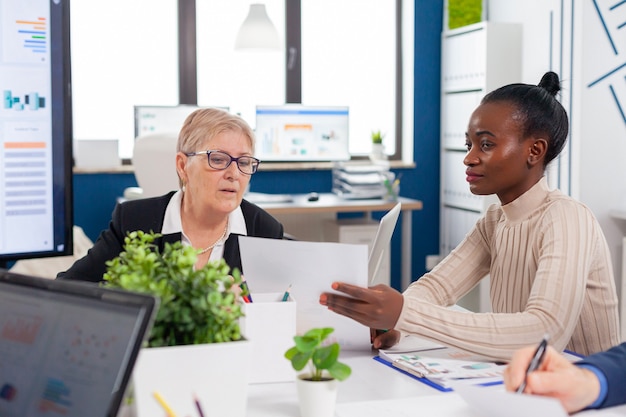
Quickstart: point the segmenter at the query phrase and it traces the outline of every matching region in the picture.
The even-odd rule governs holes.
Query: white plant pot
[[[387,156],[385,152],[385,148],[383,144],[374,144],[373,142],[371,151],[369,156],[370,160],[374,162],[387,160]]]
[[[296,381],[301,417],[333,417],[334,415],[337,395],[338,381],[334,379],[322,381],[311,381],[304,378],[310,377],[308,374],[298,375]]]
[[[164,409],[153,394],[157,392],[177,416],[194,416],[199,414],[193,398],[197,398],[206,415],[212,415],[224,417],[244,417],[246,413],[248,377],[250,341],[245,340],[233,342],[153,348],[142,348],[139,355],[133,372],[134,396],[136,403],[137,417],[150,417],[167,415]]]

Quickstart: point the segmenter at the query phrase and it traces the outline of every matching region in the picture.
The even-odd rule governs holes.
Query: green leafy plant
[[[161,234],[137,231],[129,233],[125,239],[124,250],[119,256],[107,262],[107,271],[104,275],[105,285],[130,291],[146,293],[157,296],[161,301],[148,342],[148,346],[155,347],[224,342],[239,340],[241,336],[239,325],[239,319],[243,314],[237,295],[231,290],[231,285],[241,285],[241,277],[237,268],[231,272],[225,261],[211,262],[199,269],[194,268],[199,251],[190,246],[183,246],[181,242],[166,243],[161,254],[154,242]]]
[[[384,138],[385,135],[380,132],[382,131],[378,130],[376,131],[372,131],[371,135],[372,141],[372,143],[377,144],[382,144],[382,142]]]
[[[480,22],[482,19],[483,0],[448,0],[448,25],[449,29],[453,29],[475,23]]]
[[[347,365],[338,361],[340,350],[339,343],[335,343],[324,345],[323,341],[335,330],[332,328],[315,328],[310,330],[303,335],[294,337],[295,345],[286,351],[284,357],[291,361],[292,366],[296,371],[300,371],[309,363],[311,375],[310,379],[313,381],[320,381],[324,380],[323,374],[325,370],[332,378],[342,381],[349,377],[351,373],[351,368]]]

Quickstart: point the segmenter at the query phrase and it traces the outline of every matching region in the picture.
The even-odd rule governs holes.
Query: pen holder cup
[[[250,356],[251,343],[243,339],[238,341],[206,344],[141,348],[133,373],[133,386],[137,417],[150,417],[167,415],[188,416],[197,416],[197,404],[211,411],[211,415],[223,417],[246,417],[248,380],[249,372],[246,359]],[[193,402],[196,396],[198,403]]]
[[[243,304],[243,308],[245,316],[240,320],[241,332],[251,344],[249,375],[249,383],[291,382],[295,380],[296,374],[288,360],[284,357],[284,353],[294,344],[293,338],[296,334],[296,303],[290,296],[287,301],[282,301],[283,293],[251,293],[252,302]]]

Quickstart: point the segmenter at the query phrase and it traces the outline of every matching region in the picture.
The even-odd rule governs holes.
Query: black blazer
[[[108,228],[101,233],[94,245],[85,256],[74,263],[70,269],[57,275],[57,279],[65,279],[96,282],[100,282],[106,270],[105,262],[118,256],[123,250],[124,240],[128,232],[140,230],[146,232],[161,232],[167,206],[174,192],[170,192],[164,196],[128,201],[116,205]],[[240,206],[245,220],[248,236],[282,239],[284,231],[282,224],[261,208],[243,199]],[[238,235],[232,233],[225,243],[223,257],[231,269],[237,268],[242,271],[241,261],[239,249]],[[181,233],[165,234],[155,242],[161,251],[165,242],[172,243],[181,240]]]

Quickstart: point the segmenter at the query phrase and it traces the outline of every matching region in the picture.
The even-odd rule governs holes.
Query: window
[[[235,39],[239,28],[248,12],[249,2],[226,0],[196,0],[197,18],[196,24],[197,30],[198,105],[216,105],[229,107],[232,112],[240,114],[254,129],[255,121],[255,105],[265,105],[284,103],[285,91],[285,60],[282,51],[247,52],[234,50]],[[265,0],[266,10],[279,33],[284,33],[285,21],[285,0]]]
[[[413,121],[413,2],[396,0],[300,0],[301,4],[302,68],[302,103],[310,105],[348,105],[350,109],[350,149],[353,154],[369,154],[371,131],[381,129],[385,134],[386,153],[401,155],[406,162],[412,161]],[[151,1],[147,0],[113,0],[99,5],[85,0],[75,0],[72,4],[72,39],[74,110],[74,132],[77,139],[120,139],[120,157],[131,158],[134,138],[133,105],[174,105],[179,103],[178,84],[177,7],[176,0]],[[236,34],[248,11],[249,2],[226,0],[196,0],[197,64],[197,105],[228,107],[255,126],[254,110],[256,105],[285,104],[285,51],[253,53],[233,51]],[[265,0],[267,13],[281,34],[285,32],[285,0]],[[402,21],[402,60],[396,60],[396,14]],[[401,14],[396,12],[397,4],[402,4]],[[399,113],[398,99],[404,109]],[[400,84],[395,75],[402,73]]]
[[[119,139],[120,158],[131,158],[134,139],[134,105],[178,105],[177,27],[176,14],[177,0],[111,0],[104,2],[94,2],[87,0],[76,0],[71,3],[71,44],[74,139]]]
[[[385,147],[388,154],[395,154],[395,73],[396,61],[395,38],[395,0],[302,0],[302,103],[309,105],[348,105],[350,110],[350,154],[368,154],[371,147],[371,130],[381,130],[385,135]]]

